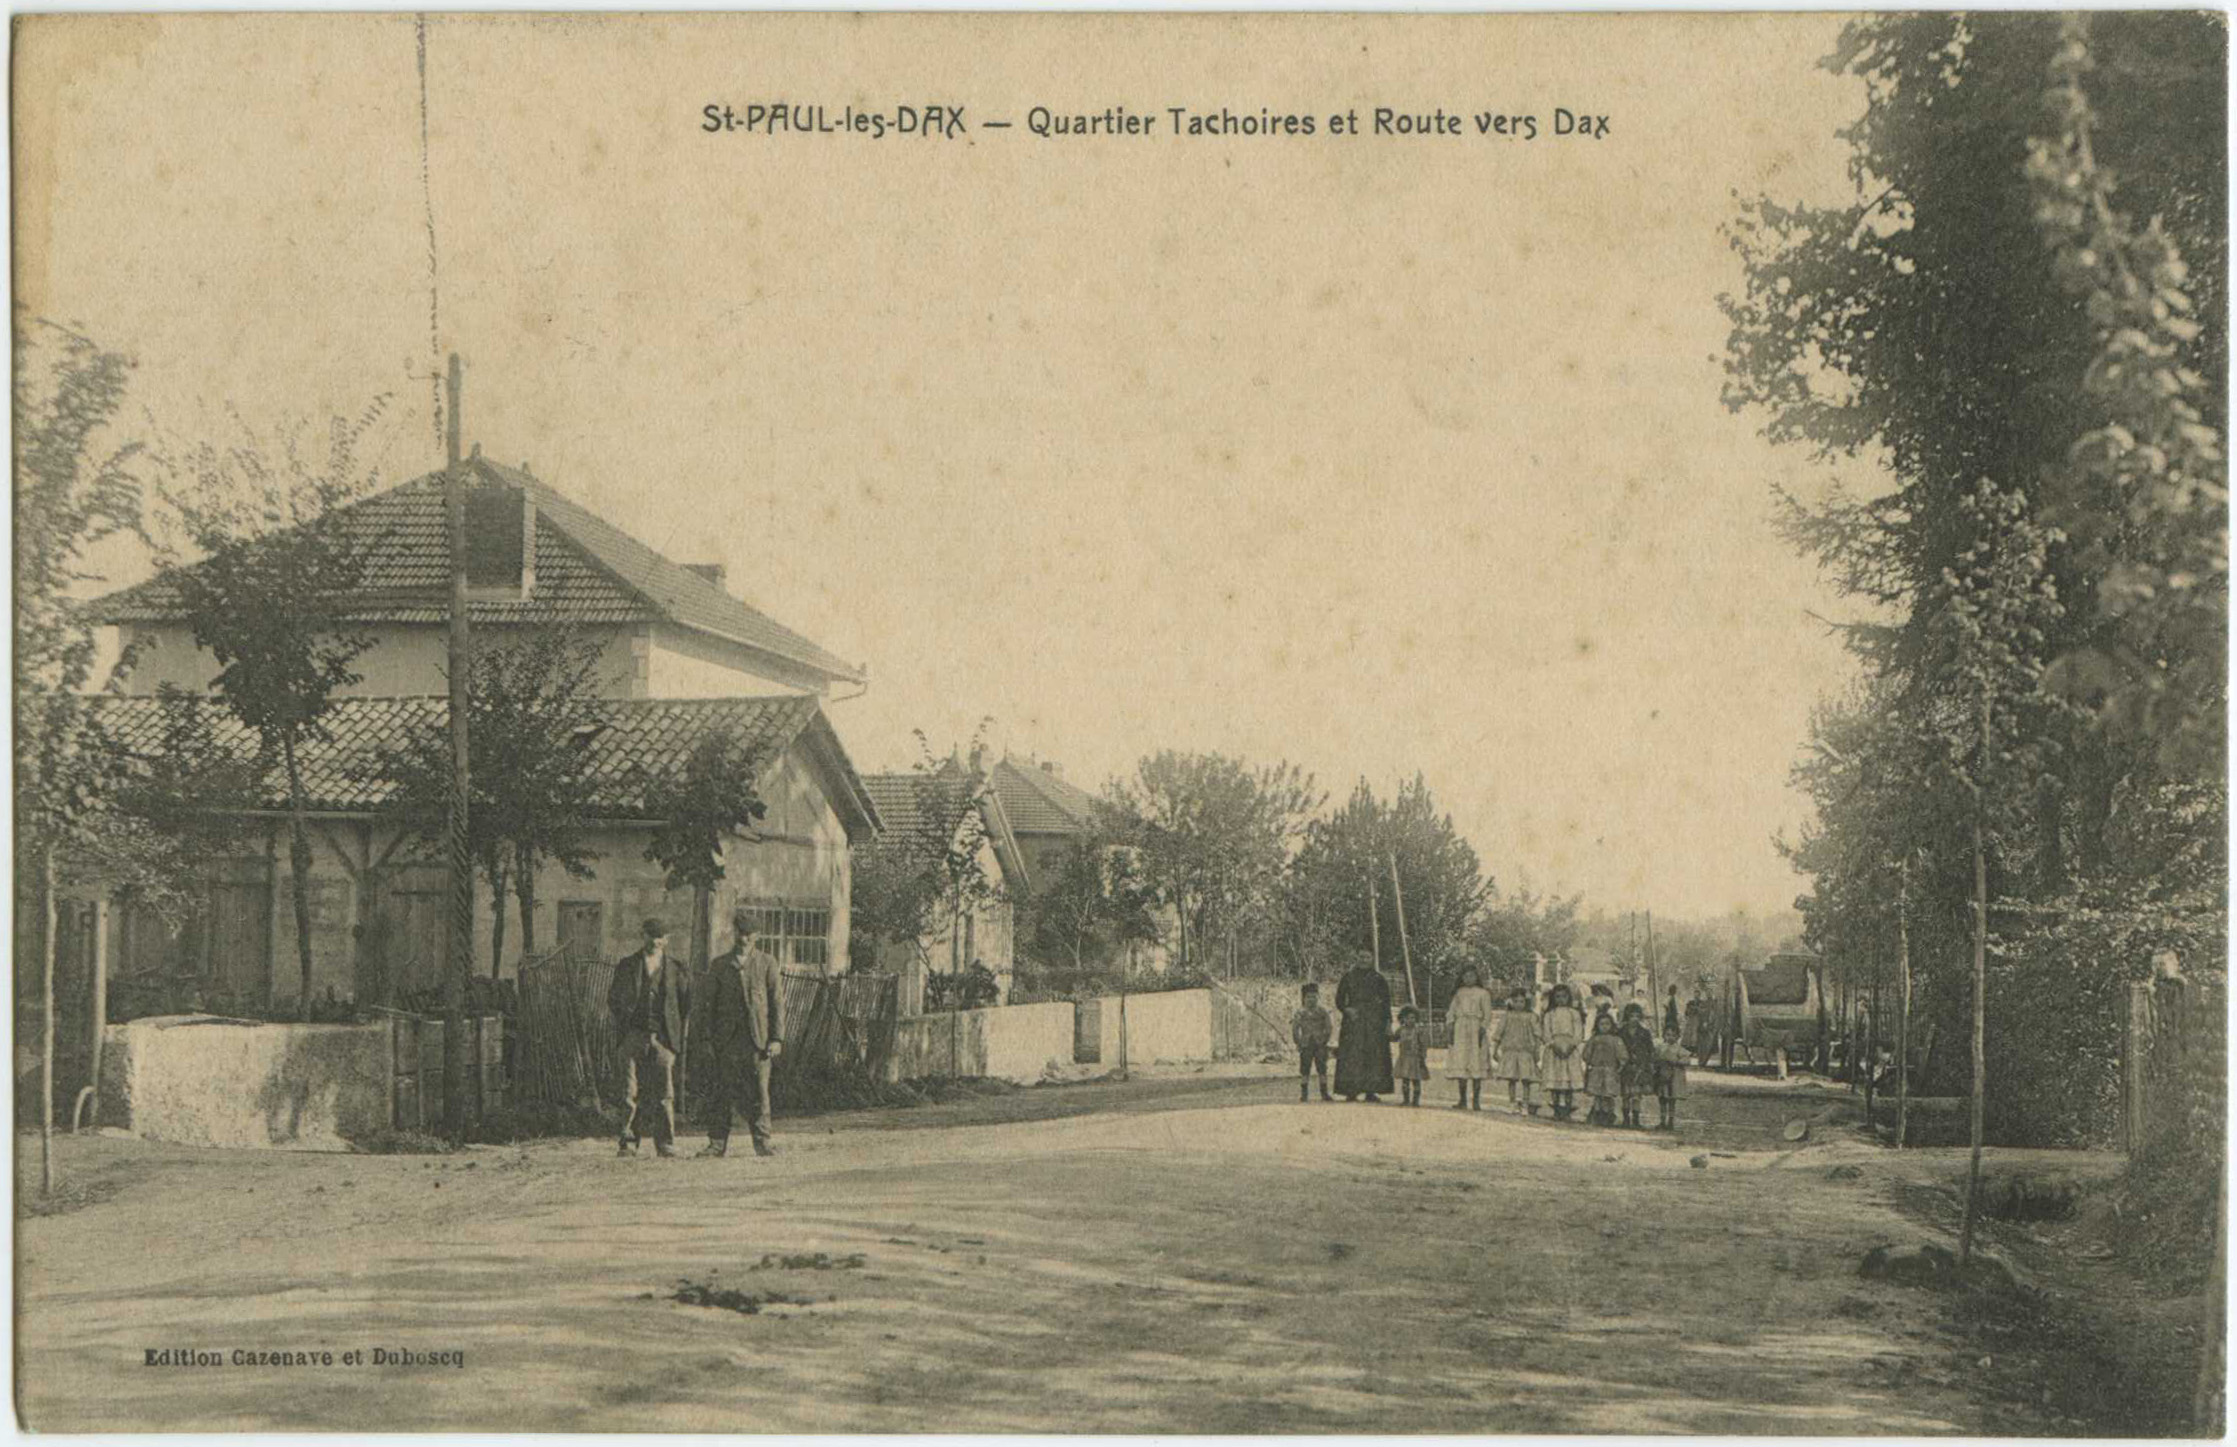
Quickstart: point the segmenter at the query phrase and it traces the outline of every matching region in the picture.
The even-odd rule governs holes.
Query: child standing
[[[1516,1113],[1537,1114],[1538,1107],[1534,1098],[1540,1045],[1538,1026],[1527,989],[1518,988],[1512,994],[1495,1028],[1494,1049],[1497,1061],[1497,1073],[1508,1083],[1510,1106]]]
[[[1557,984],[1548,991],[1547,1006],[1538,1025],[1543,1048],[1540,1071],[1556,1120],[1568,1120],[1573,1116],[1575,1091],[1585,1086],[1583,1050],[1587,1032],[1586,1018],[1568,984]]]
[[[1615,1104],[1623,1089],[1623,1073],[1627,1052],[1613,1017],[1603,1014],[1596,1019],[1593,1034],[1584,1047],[1585,1089],[1593,1099],[1587,1122],[1611,1127],[1616,1123]]]
[[[1686,1067],[1693,1058],[1682,1046],[1679,1028],[1666,1028],[1663,1039],[1655,1049],[1655,1080],[1659,1114],[1657,1130],[1675,1131],[1678,1104],[1686,1089]]]
[[[1655,1093],[1656,1041],[1654,1033],[1647,1024],[1645,1005],[1636,1002],[1624,1007],[1619,1034],[1625,1045],[1626,1058],[1622,1073],[1623,1125],[1628,1128],[1644,1128],[1641,1117],[1642,1099]]]
[[[1497,1012],[1491,993],[1482,985],[1480,972],[1472,965],[1461,970],[1460,983],[1447,1006],[1447,1015],[1453,1033],[1444,1064],[1444,1075],[1457,1083],[1458,1096],[1454,1109],[1481,1109],[1481,1089],[1484,1077],[1493,1073],[1494,1054],[1493,1031]]]
[[[1422,1086],[1429,1074],[1426,1058],[1430,1033],[1416,1006],[1407,1006],[1400,1009],[1398,1029],[1395,1036],[1399,1046],[1394,1074],[1401,1086],[1402,1101],[1405,1105],[1416,1106],[1420,1105]]]
[[[1300,1103],[1309,1103],[1311,1081],[1317,1071],[1321,1101],[1330,1101],[1328,1075],[1332,1021],[1327,1012],[1320,1007],[1318,984],[1307,983],[1302,986],[1300,1007],[1292,1016],[1292,1038],[1299,1051],[1300,1086]]]

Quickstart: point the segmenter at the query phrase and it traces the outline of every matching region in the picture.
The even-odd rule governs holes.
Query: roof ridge
[[[1050,804],[1069,815],[1075,815],[1076,807],[1071,800],[1065,797],[1063,790],[1068,789],[1088,798],[1092,802],[1093,796],[1090,792],[1066,781],[1037,766],[1023,767],[1006,757],[1001,762],[1011,767],[1014,772],[1025,779],[1028,787]],[[1082,819],[1082,823],[1092,822]]]
[[[680,626],[696,628],[854,681],[860,671],[757,607],[739,599],[703,575],[689,569],[617,525],[596,514],[550,484],[484,456],[475,459],[492,479],[536,494],[540,502],[553,502],[576,519],[572,527],[567,520],[554,519],[554,525],[620,584]],[[706,624],[693,624],[677,616],[677,610],[652,588],[654,567],[663,570],[661,584],[748,611],[791,649],[811,655],[805,658]],[[627,566],[607,557],[597,541],[582,537],[583,523],[644,554],[647,565],[642,576],[631,576]]]

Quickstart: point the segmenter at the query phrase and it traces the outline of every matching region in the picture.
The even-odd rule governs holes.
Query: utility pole
[[[473,878],[469,834],[470,783],[469,724],[471,641],[469,628],[465,476],[462,460],[462,362],[455,352],[449,357],[445,494],[451,575],[447,661],[453,777],[447,824],[450,908],[449,959],[445,975],[445,1028],[443,1070],[446,1130],[454,1142],[463,1141],[466,1130],[465,1073],[465,977],[473,955]]]
[[[1409,1004],[1419,1006],[1410,952],[1410,942],[1404,916],[1403,899],[1395,852],[1389,858],[1397,920],[1408,982]]]
[[[1909,854],[1908,849],[1899,863],[1898,936],[1900,1006],[1897,1047],[1897,1078],[1896,1147],[1901,1148],[1907,1143],[1907,1124],[1909,1057],[1909,1034],[1912,1003],[1912,980],[1907,918],[1908,876]]]
[[[1652,923],[1652,909],[1645,911],[1645,973],[1647,978],[1648,1012],[1654,1034],[1659,1038],[1661,1033],[1660,1011],[1662,1006],[1655,956]]]
[[[1371,949],[1374,960],[1374,968],[1380,973],[1379,918],[1377,895],[1371,869],[1365,872],[1370,918]]]
[[[1983,1149],[1985,1089],[1985,964],[1988,906],[1984,835],[1986,777],[1992,750],[1991,699],[1984,677],[1980,705],[1981,756],[1972,785],[1973,796],[1972,841],[1975,913],[1971,1041],[1970,1158],[1965,1210],[1961,1230],[1959,1260],[1961,1267],[1969,1262],[1977,1213]]]

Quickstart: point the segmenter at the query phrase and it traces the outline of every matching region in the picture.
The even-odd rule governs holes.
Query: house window
[[[785,912],[785,928],[788,962],[822,970],[828,961],[829,910],[818,908],[788,908]]]
[[[784,965],[799,965],[821,973],[827,965],[830,922],[830,910],[826,907],[756,904],[741,906],[757,944]]]

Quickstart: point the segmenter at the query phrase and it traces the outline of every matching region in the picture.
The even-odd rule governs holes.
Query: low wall
[[[199,1016],[150,1017],[106,1028],[99,1121],[149,1139],[203,1146],[347,1151],[350,1139],[375,1133],[390,1125],[393,1095],[391,1025],[358,1025],[240,1023]]]
[[[1125,1064],[1135,1067],[1164,1063],[1209,1061],[1213,1058],[1213,1014],[1210,990],[1196,989],[1124,996],[1126,1043]],[[1098,1000],[1100,1064],[1115,1069],[1122,1061],[1120,1046],[1120,997],[1112,996]]]
[[[901,1080],[933,1076],[986,1077],[1026,1084],[1042,1080],[1052,1067],[1062,1069],[1072,1062],[1074,1050],[1074,1007],[1068,1002],[1010,1006],[902,1017],[897,1023],[894,1048],[887,1072],[888,1079]]]

